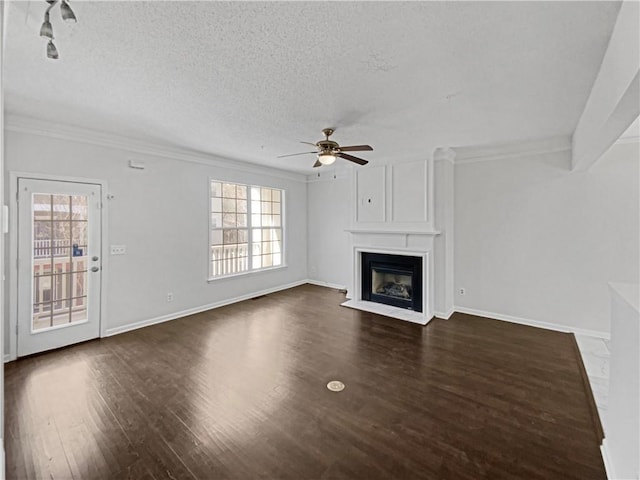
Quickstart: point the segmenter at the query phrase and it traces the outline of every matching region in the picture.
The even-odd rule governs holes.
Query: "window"
[[[280,266],[283,264],[282,217],[282,206],[284,198],[284,191],[277,189],[229,183],[215,180],[210,180],[210,278],[218,277]]]

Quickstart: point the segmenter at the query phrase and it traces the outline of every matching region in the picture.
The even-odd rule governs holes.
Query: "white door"
[[[99,337],[100,326],[101,238],[101,185],[70,182],[28,179],[20,178],[18,182],[18,329],[17,350],[19,357],[80,342]]]

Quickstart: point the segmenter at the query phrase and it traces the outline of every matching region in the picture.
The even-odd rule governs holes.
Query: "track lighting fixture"
[[[57,49],[53,43],[50,39],[47,45],[47,57],[51,59],[58,59],[59,55]]]
[[[77,22],[77,20],[74,13],[70,7],[66,0],[62,0],[60,8],[61,8],[61,15],[63,20]]]
[[[41,27],[40,32],[40,36],[42,37],[46,37],[50,39],[53,39],[53,31],[52,26],[50,22],[50,16],[48,10],[45,14],[44,21]]]
[[[49,5],[45,11],[44,20],[40,30],[40,36],[49,39],[46,49],[48,58],[53,59],[58,59],[59,55],[57,49],[52,41],[54,38],[52,25],[50,21],[50,10],[61,0],[45,0]],[[61,16],[64,21],[71,22],[77,22],[77,19],[67,0],[62,0],[60,3]]]

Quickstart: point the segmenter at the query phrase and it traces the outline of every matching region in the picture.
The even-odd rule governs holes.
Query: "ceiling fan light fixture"
[[[57,49],[53,43],[51,39],[47,45],[47,57],[51,59],[58,59],[59,55]]]
[[[73,11],[69,5],[66,0],[62,0],[61,4],[60,6],[62,19],[66,21],[70,21],[77,22],[77,19]]]
[[[48,14],[48,11],[45,15],[43,24],[42,25],[40,31],[40,36],[42,37],[46,37],[50,39],[53,39],[53,32],[52,25],[50,22],[49,12]]]
[[[336,155],[331,152],[322,152],[318,154],[318,161],[324,165],[329,165],[333,164],[336,160]]]

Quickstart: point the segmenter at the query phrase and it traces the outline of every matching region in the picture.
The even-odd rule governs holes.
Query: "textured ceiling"
[[[313,155],[279,159],[275,156],[308,150],[299,140],[318,141],[323,127],[337,127],[334,139],[343,144],[370,143],[376,151],[361,155],[373,161],[424,159],[437,146],[493,144],[572,134],[583,109],[600,64],[620,6],[619,2],[142,2],[71,2],[79,21],[76,25],[63,24],[56,9],[51,15],[60,60],[45,59],[45,42],[38,34],[46,2],[8,2],[5,60],[5,98],[7,112],[158,142],[295,171],[311,171]]]

